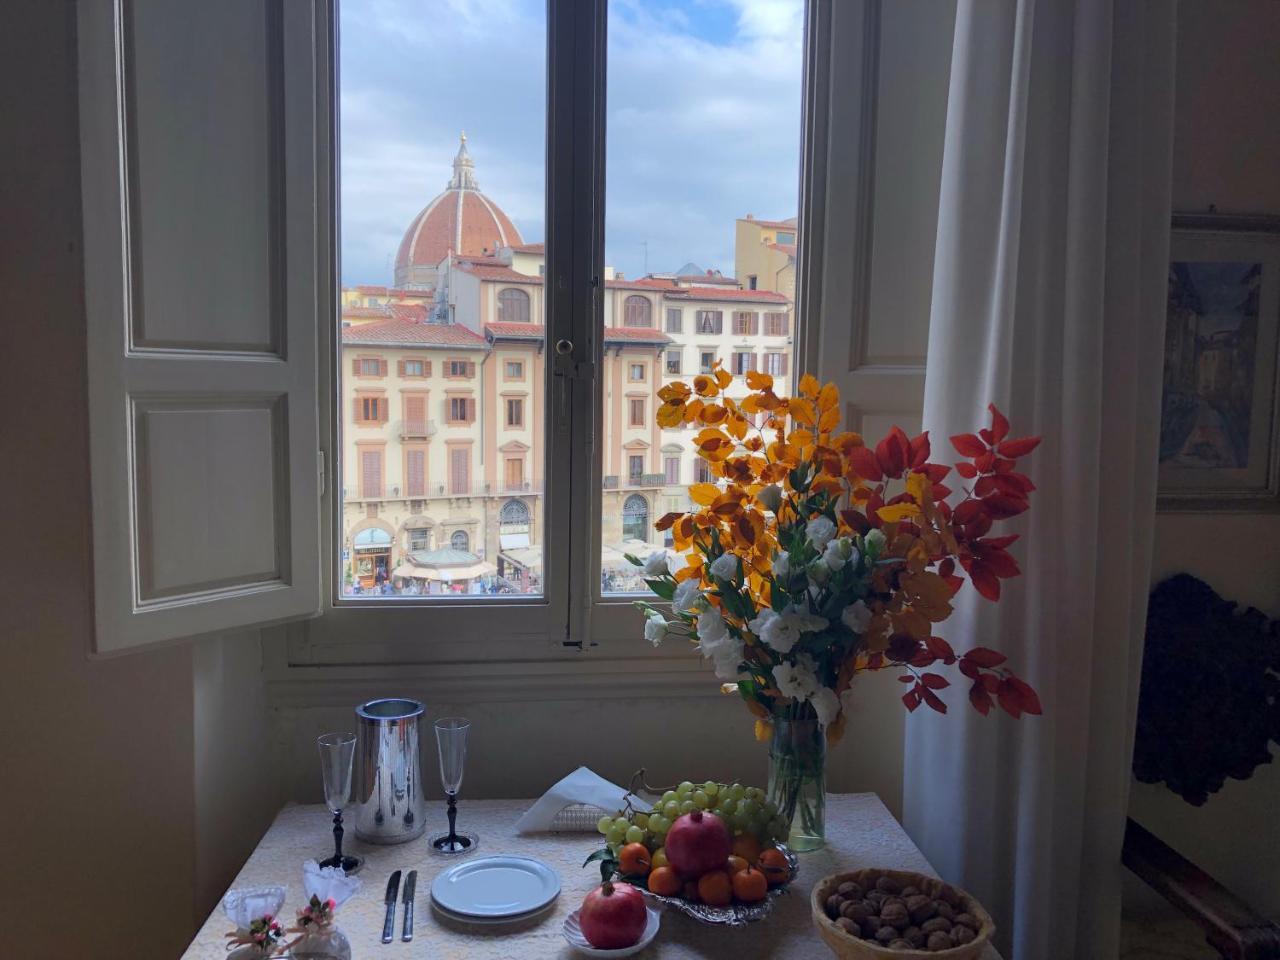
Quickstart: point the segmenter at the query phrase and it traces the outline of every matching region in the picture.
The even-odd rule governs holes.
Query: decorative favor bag
[[[358,878],[349,877],[338,867],[321,867],[313,860],[307,860],[303,866],[304,886],[309,898],[307,906],[298,912],[296,923],[288,932],[299,936],[289,944],[290,954],[294,960],[351,960],[352,953],[349,939],[334,922],[336,910],[360,889],[361,883]]]
[[[230,890],[224,898],[223,907],[225,914],[236,927],[234,932],[226,934],[229,949],[236,947],[228,956],[232,960],[264,960],[276,953],[286,932],[276,920],[286,898],[286,889],[280,886],[262,887]]]

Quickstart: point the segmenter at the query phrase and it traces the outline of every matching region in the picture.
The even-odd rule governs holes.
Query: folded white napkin
[[[554,819],[565,807],[576,804],[586,804],[599,807],[608,814],[623,808],[627,794],[626,789],[606,780],[585,767],[580,767],[554,785],[521,817],[515,826],[519,833],[529,833],[549,830]],[[647,812],[651,807],[636,797],[631,797],[632,808]]]
[[[304,888],[308,898],[313,895],[323,902],[332,898],[335,902],[335,907],[339,907],[358,891],[362,884],[359,878],[347,875],[340,867],[322,867],[313,859],[308,859],[303,863]]]

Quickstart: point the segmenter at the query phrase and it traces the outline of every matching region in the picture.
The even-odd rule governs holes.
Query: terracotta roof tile
[[[434,198],[410,223],[399,248],[395,263],[397,275],[411,266],[436,266],[450,251],[463,255],[481,255],[487,250],[494,250],[501,246],[523,243],[521,235],[504,211],[481,193],[472,189],[450,188]]]
[[[378,319],[388,316],[388,310],[383,306],[374,306],[370,307],[360,306],[343,306],[341,312],[343,318],[370,319]]]
[[[663,344],[672,342],[671,338],[661,331],[653,328],[615,327],[607,327],[604,332],[605,342],[625,342]]]
[[[765,245],[772,249],[777,250],[786,254],[795,260],[797,254],[797,246],[793,244],[770,243]]]
[[[497,261],[490,263],[467,258],[459,261],[458,268],[483,280],[539,285],[543,285],[543,278],[539,276],[531,276],[520,273]]]
[[[493,322],[485,324],[486,332],[496,338],[511,339],[542,340],[546,335],[546,328],[540,324],[511,322]]]
[[[469,328],[459,324],[422,323],[398,318],[342,327],[343,343],[484,348],[487,344],[486,339]]]
[[[793,217],[778,221],[766,220],[755,218],[744,217],[739,219],[743,222],[749,222],[760,226],[766,228],[780,229],[793,228],[797,227],[797,218]]]

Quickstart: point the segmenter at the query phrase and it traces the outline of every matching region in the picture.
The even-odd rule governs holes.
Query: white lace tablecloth
[[[343,851],[365,858],[360,892],[339,911],[339,923],[350,939],[356,960],[410,958],[493,960],[581,957],[562,937],[561,925],[599,878],[598,867],[582,868],[583,859],[598,846],[598,835],[580,833],[517,835],[514,822],[533,802],[529,800],[465,800],[459,803],[459,826],[480,835],[479,848],[468,857],[500,853],[536,857],[558,871],[563,892],[552,910],[540,919],[505,927],[467,926],[446,919],[430,908],[430,884],[436,873],[458,860],[431,854],[425,836],[405,845],[377,846],[358,843],[350,830]],[[800,872],[788,895],[780,898],[767,920],[736,929],[708,927],[672,910],[664,914],[658,939],[639,956],[643,958],[802,958],[814,960],[832,956],[813,928],[808,897],[816,880],[836,871],[878,866],[934,873],[929,864],[875,794],[829,795],[827,810],[827,848],[800,856]],[[306,858],[321,858],[331,852],[331,818],[322,805],[284,807],[233,883],[234,888],[277,883],[289,889],[282,920],[291,919],[304,902],[301,867]],[[395,943],[381,945],[386,880],[394,869],[418,869],[415,938],[410,944],[399,941],[404,904],[397,904]],[[230,927],[219,905],[183,955],[184,960],[213,960],[226,957],[223,935]],[[444,803],[429,805],[430,831],[445,827]],[[989,946],[982,960],[1001,960]]]

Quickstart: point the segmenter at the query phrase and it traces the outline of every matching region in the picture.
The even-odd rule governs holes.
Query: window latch
[[[574,360],[574,345],[572,341],[562,338],[556,342],[554,347],[555,357],[555,375],[570,379],[583,380],[592,380],[595,376],[595,364],[591,362],[581,362]]]

